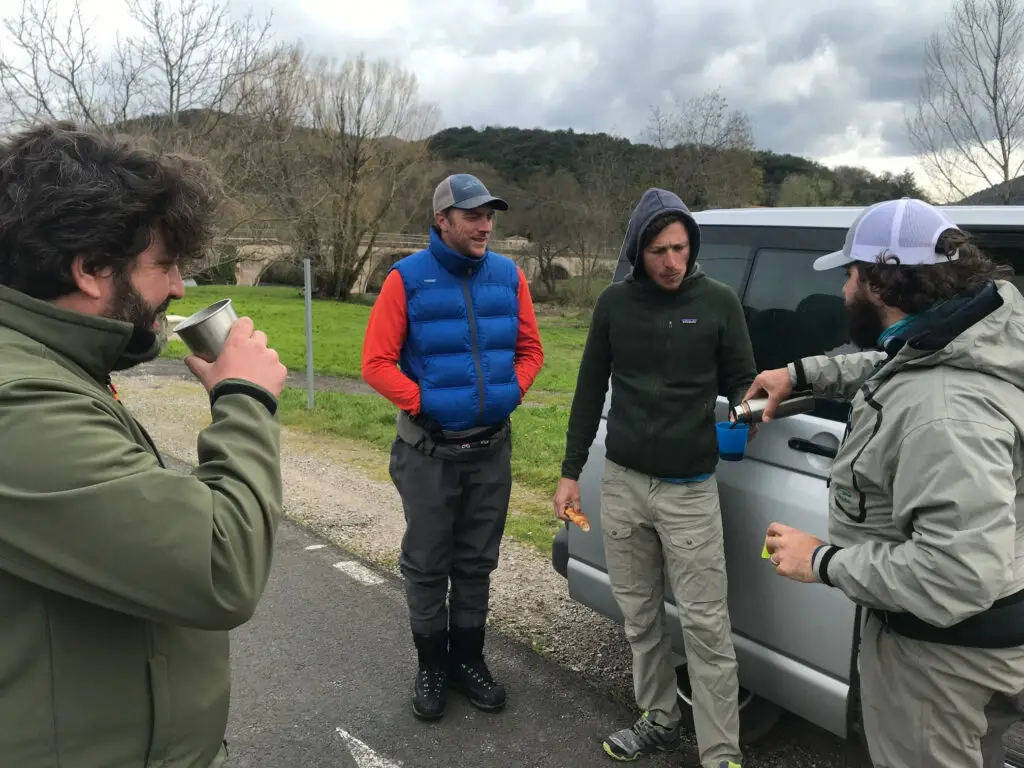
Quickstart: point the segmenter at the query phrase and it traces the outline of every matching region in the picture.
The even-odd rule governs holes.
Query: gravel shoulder
[[[387,475],[387,454],[361,443],[286,427],[282,429],[282,467],[286,516],[301,526],[383,570],[398,576],[397,559],[404,523],[400,500]],[[526,644],[578,675],[617,702],[633,708],[630,652],[620,626],[568,598],[565,580],[552,569],[549,559],[506,537],[500,562],[492,581],[492,611],[489,621],[499,631]],[[123,402],[147,428],[161,451],[177,461],[195,464],[197,435],[210,421],[208,397],[178,361],[158,361],[114,377]],[[769,738],[748,751],[745,764],[767,768],[859,768],[864,765],[842,742],[804,721],[784,716]],[[512,501],[537,497],[522,489],[515,489]]]

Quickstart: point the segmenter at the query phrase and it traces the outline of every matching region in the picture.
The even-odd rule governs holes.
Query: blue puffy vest
[[[519,332],[518,269],[510,258],[488,251],[482,259],[464,256],[447,247],[432,227],[429,247],[402,259],[394,265],[403,280],[407,304],[408,332],[399,363],[401,370],[421,388],[421,411],[448,430],[462,430],[477,426],[491,426],[503,422],[520,403],[521,395],[514,368],[515,347]]]

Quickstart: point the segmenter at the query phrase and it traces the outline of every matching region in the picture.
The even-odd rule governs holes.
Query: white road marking
[[[402,763],[388,760],[377,753],[364,743],[340,727],[336,727],[336,731],[346,744],[356,763],[357,768],[401,768]]]
[[[384,583],[384,579],[379,576],[369,569],[359,563],[352,561],[341,561],[334,564],[334,568],[344,573],[359,582],[368,585],[376,585]]]
[[[316,544],[305,547],[305,551],[311,551],[318,550],[326,547],[326,544]]]

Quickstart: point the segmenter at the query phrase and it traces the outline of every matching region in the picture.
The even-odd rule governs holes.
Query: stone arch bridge
[[[353,288],[353,293],[377,293],[390,266],[399,259],[429,245],[429,236],[394,233],[379,233],[374,242],[374,247]],[[216,244],[236,246],[235,279],[236,285],[257,285],[269,267],[275,263],[289,260],[292,253],[292,246],[271,239],[255,241],[249,238],[217,238]],[[539,266],[534,256],[535,250],[532,242],[522,236],[491,240],[490,249],[516,260],[531,281],[536,278]],[[555,257],[552,263],[557,278],[562,279],[581,275],[583,268],[582,260],[571,256]],[[609,254],[609,258],[601,260],[601,265],[614,272],[616,254]]]

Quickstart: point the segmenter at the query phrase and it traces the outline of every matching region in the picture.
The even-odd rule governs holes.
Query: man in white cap
[[[909,198],[869,206],[851,226],[843,250],[818,259],[815,269],[846,269],[845,298],[852,342],[867,351],[848,355],[809,357],[758,375],[746,396],[768,395],[767,422],[780,399],[807,385],[817,394],[851,400],[850,421],[829,480],[829,542],[777,522],[768,527],[765,544],[776,572],[789,579],[837,588],[865,610],[859,661],[863,726],[875,768],[915,768],[924,765],[988,768],[1003,767],[1003,734],[1024,714],[1024,297],[1005,279],[1013,273],[991,261],[938,209]]]

